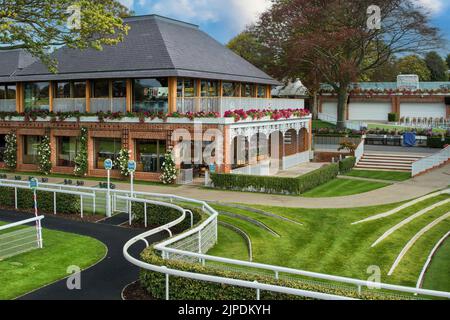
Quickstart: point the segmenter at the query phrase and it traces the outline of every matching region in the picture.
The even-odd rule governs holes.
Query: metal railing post
[[[260,290],[258,287],[256,290],[256,300],[259,301],[260,299]],[[255,280],[254,282],[257,286],[258,283],[259,282]]]
[[[18,207],[18,191],[16,186],[15,188],[15,208],[17,211]]]
[[[56,192],[54,192],[53,194],[53,198],[54,204],[53,202],[54,206],[54,215],[58,214],[57,213],[56,197]]]
[[[146,229],[148,224],[147,215],[147,203],[144,203],[144,221],[145,227]]]
[[[81,216],[82,220],[84,216],[83,212],[84,214],[83,205],[83,197],[84,196],[80,195],[80,206]]]

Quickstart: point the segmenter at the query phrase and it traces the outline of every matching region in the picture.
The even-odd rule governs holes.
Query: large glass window
[[[49,82],[34,82],[32,83],[25,83],[24,88],[24,102],[25,110],[49,110]]]
[[[241,93],[242,97],[254,97],[254,85],[246,83],[247,84],[241,84]]]
[[[72,82],[56,82],[54,85],[54,93],[55,91],[54,97],[57,98],[85,98],[86,96],[86,82],[82,81],[78,81],[76,82],[70,81]]]
[[[134,80],[133,85],[133,112],[168,112],[168,78],[157,78],[155,79],[138,79]]]
[[[26,164],[38,164],[38,147],[41,142],[42,138],[41,136],[24,136],[23,139],[23,163]]]
[[[75,165],[74,160],[76,156],[79,151],[79,145],[78,141],[79,141],[78,137],[57,137],[57,165],[64,167],[74,167]]]
[[[0,85],[0,99],[5,99],[6,97],[6,86],[4,85]]]
[[[94,143],[96,162],[96,169],[104,169],[104,162],[106,159],[110,159],[114,161],[117,158],[122,145],[121,143],[121,139],[117,138],[95,138]]]
[[[223,96],[226,97],[239,97],[239,93],[240,87],[239,83],[229,82],[223,82]]]
[[[109,93],[109,80],[94,80],[92,83],[92,94],[93,98],[109,98],[110,94]]]
[[[208,80],[202,80],[201,83],[201,96],[204,97],[217,97],[218,95],[218,91],[219,83],[218,81]]]
[[[266,87],[263,85],[257,85],[257,97],[260,98],[265,98],[266,96]]]
[[[137,172],[160,172],[161,166],[164,160],[164,156],[166,151],[166,141],[162,140],[143,140],[139,139],[135,141],[135,157],[137,160]]]
[[[0,162],[4,162],[4,155],[6,144],[6,140],[5,142],[6,135],[0,135]]]
[[[12,84],[0,84],[0,100],[7,99],[16,99],[16,85]]]
[[[178,79],[177,84],[177,96],[180,97],[195,97],[197,93],[197,81],[194,79]]]
[[[113,98],[121,98],[126,97],[126,80],[115,80],[113,81],[112,82],[112,94]]]

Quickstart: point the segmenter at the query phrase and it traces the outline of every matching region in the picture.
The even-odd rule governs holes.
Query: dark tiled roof
[[[28,66],[36,61],[31,55],[22,50],[8,50],[6,51],[0,51],[0,79],[14,75],[14,73]]]
[[[123,42],[115,46],[105,46],[102,51],[88,49],[83,51],[66,48],[62,48],[54,54],[58,61],[58,74],[52,74],[42,63],[37,62],[26,68],[17,72],[13,80],[17,81],[86,79],[116,77],[144,77],[167,76],[179,76],[217,79],[235,81],[244,81],[268,84],[278,84],[278,82],[209,36],[194,25],[154,15],[148,16],[132,17],[125,20],[131,29]]]

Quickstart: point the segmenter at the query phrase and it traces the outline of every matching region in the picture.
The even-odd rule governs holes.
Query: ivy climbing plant
[[[5,145],[4,158],[4,162],[7,168],[11,170],[15,170],[17,166],[17,137],[15,133],[11,132],[5,136]]]
[[[37,150],[38,162],[39,170],[42,174],[47,175],[51,173],[52,166],[51,159],[51,151],[50,140],[49,136],[44,136],[41,141],[41,142],[38,146]]]
[[[120,172],[122,176],[127,177],[129,174],[128,166],[128,162],[130,158],[130,153],[132,152],[126,149],[121,149],[119,152],[118,156],[115,160],[114,163],[114,167],[118,169]]]
[[[79,141],[79,146],[80,146],[77,154],[74,160],[75,163],[74,174],[78,176],[86,176],[88,171],[88,130],[86,127],[82,127],[80,136]]]

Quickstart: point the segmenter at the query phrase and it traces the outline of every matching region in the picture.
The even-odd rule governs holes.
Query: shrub
[[[58,213],[67,214],[76,214],[81,212],[80,198],[75,195],[56,193],[56,202],[57,206],[56,209]],[[53,197],[53,193],[39,190],[37,191],[38,207],[38,211],[46,213],[54,213]],[[30,210],[34,208],[33,190],[28,189],[18,189],[17,194],[17,201],[18,209],[23,210]],[[0,206],[4,207],[15,208],[14,197],[14,188],[8,187],[0,187]]]
[[[339,170],[339,164],[330,164],[330,165],[323,167],[308,174],[295,178],[275,177],[246,175],[224,174],[212,174],[211,177],[214,187],[221,189],[240,191],[247,191],[271,193],[299,195],[304,193],[337,177]]]
[[[48,136],[44,136],[41,142],[38,146],[37,151],[38,158],[39,170],[42,174],[46,175],[50,174],[52,167],[51,156],[51,152],[50,139]]]
[[[80,149],[76,156],[74,160],[75,163],[74,174],[78,176],[86,176],[86,175],[88,171],[88,130],[86,127],[82,127],[81,130],[80,141],[79,139],[80,145]]]
[[[430,148],[444,148],[444,146],[450,144],[450,137],[445,137],[444,139],[440,136],[431,136],[433,137],[428,137],[427,142],[427,146]]]
[[[156,205],[147,204],[147,222],[149,227],[158,227],[164,225],[177,219],[180,217],[180,212],[174,209]],[[144,223],[144,204],[134,202],[132,205],[132,211],[135,216],[135,221],[139,223]],[[171,229],[174,233],[179,233],[190,228],[191,228],[191,219],[189,214],[187,214],[186,218],[183,222],[176,226]],[[194,225],[198,223],[202,219],[202,215],[200,210],[195,208],[190,209],[193,214],[194,221]]]
[[[17,137],[15,133],[11,132],[5,136],[5,143],[4,160],[6,167],[10,169],[11,170],[15,170],[17,166]]]
[[[250,281],[257,281],[261,283],[283,286],[305,290],[352,297],[362,299],[372,300],[377,299],[389,299],[390,297],[386,295],[363,291],[361,295],[358,295],[357,290],[347,289],[312,283],[306,283],[299,281],[281,279],[277,280],[273,277],[267,276],[258,276],[242,272],[221,270],[217,268],[187,262],[171,260],[163,260],[152,247],[144,251],[141,256],[144,261],[150,264],[160,266],[165,266],[170,269],[236,279]],[[247,288],[207,282],[184,278],[171,276],[169,283],[171,300],[256,300],[256,290]],[[141,284],[153,298],[162,300],[165,299],[165,275],[163,274],[146,270],[142,270],[140,274],[140,280]],[[307,299],[297,296],[265,291],[261,291],[261,300],[294,300]]]
[[[119,152],[117,159],[115,159],[114,163],[114,167],[118,169],[119,169],[121,175],[125,177],[129,176],[130,173],[128,169],[128,164],[130,157],[131,151],[126,149],[121,149]]]
[[[399,120],[399,115],[396,113],[389,113],[388,116],[388,121],[391,122],[398,122]]]
[[[350,171],[355,167],[356,163],[356,158],[354,157],[348,157],[343,160],[339,162],[339,171],[341,175]]]

